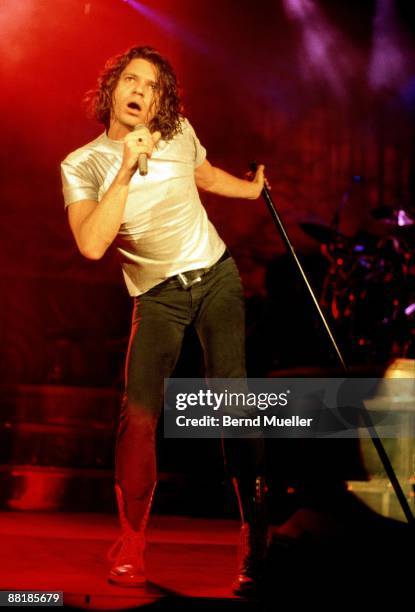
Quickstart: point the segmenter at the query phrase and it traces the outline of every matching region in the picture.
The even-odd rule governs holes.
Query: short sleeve
[[[188,120],[186,120],[187,125],[189,129],[192,138],[194,149],[194,168],[200,166],[206,159],[207,154],[206,149],[200,142],[193,128]]]
[[[65,207],[76,201],[86,199],[98,201],[98,187],[97,182],[87,167],[81,163],[74,163],[68,158],[61,163],[61,172],[63,192]]]

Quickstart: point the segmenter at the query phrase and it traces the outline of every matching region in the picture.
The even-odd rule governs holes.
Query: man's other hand
[[[272,189],[264,174],[265,166],[261,164],[257,168],[256,173],[248,172],[246,175],[247,180],[251,181],[252,192],[247,199],[256,199],[260,196],[265,184],[268,189]]]

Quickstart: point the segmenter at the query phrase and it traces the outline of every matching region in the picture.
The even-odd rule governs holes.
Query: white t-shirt
[[[184,271],[212,266],[220,258],[226,247],[210,221],[200,200],[194,177],[194,169],[206,160],[206,152],[187,119],[182,119],[182,131],[169,141],[160,140],[148,163],[148,174],[141,177],[138,171],[132,177],[122,223],[115,241],[120,257],[125,281],[130,295],[138,296],[169,277]],[[63,191],[66,206],[83,199],[100,201],[114,179],[122,163],[123,142],[110,139],[104,134],[70,154],[61,164]]]

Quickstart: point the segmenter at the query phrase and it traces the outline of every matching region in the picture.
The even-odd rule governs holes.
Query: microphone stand
[[[323,326],[327,334],[329,341],[337,356],[338,360],[345,375],[349,375],[350,370],[346,364],[345,360],[332,332],[329,324],[320,306],[313,290],[309,282],[306,274],[299,260],[281,219],[277,211],[268,187],[264,184],[261,194],[265,202],[278,231],[308,291]],[[388,455],[377,433],[371,417],[363,401],[361,414],[374,446],[390,481],[399,502],[408,524],[415,527],[415,518],[411,511],[410,507],[394,470]],[[257,162],[253,162],[249,165],[251,170],[255,172],[257,168]]]

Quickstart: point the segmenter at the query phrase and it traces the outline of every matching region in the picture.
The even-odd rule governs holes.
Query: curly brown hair
[[[155,66],[157,74],[157,83],[158,89],[156,114],[150,121],[148,126],[151,132],[159,131],[164,140],[170,140],[181,131],[181,120],[183,116],[183,107],[179,96],[177,78],[169,62],[154,48],[147,46],[129,48],[125,53],[112,57],[107,61],[101,74],[99,75],[96,88],[87,92],[83,100],[89,112],[108,130],[110,123],[113,93],[122,72],[131,60],[140,58],[148,61]]]

